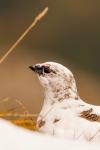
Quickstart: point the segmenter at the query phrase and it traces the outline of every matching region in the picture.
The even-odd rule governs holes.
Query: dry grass
[[[21,101],[17,100],[13,101],[19,105],[15,107],[15,106],[9,109],[5,109],[7,110],[5,111],[0,110],[0,117],[1,117],[10,121],[15,124],[19,126],[21,126],[28,129],[35,130],[36,130],[36,119],[37,115],[35,114],[30,114],[28,110],[24,104],[23,106],[23,103]],[[8,50],[4,56],[0,59],[0,65],[8,56],[25,37],[29,32],[33,28],[37,25],[38,21],[40,21],[46,14],[48,10],[48,7],[47,7],[37,15],[31,24],[21,35],[15,42]],[[7,103],[11,102],[9,98],[6,98],[0,101],[0,106],[3,105],[4,105],[4,109],[5,107],[5,103]],[[18,110],[20,107],[20,111]]]
[[[13,123],[14,124],[28,129],[35,130],[36,130],[36,120],[37,114],[30,114],[27,108],[26,107],[21,101],[17,100],[13,100],[15,107],[6,109],[6,111],[2,110],[1,112],[0,110],[0,117],[4,119],[6,119]],[[12,100],[8,98],[4,98],[6,99],[0,100],[0,105],[1,107],[5,107],[7,103],[8,104],[10,104],[8,105],[12,104]]]
[[[33,21],[29,27],[28,25],[28,27],[21,35],[16,41],[8,50],[4,56],[0,59],[0,65],[8,56],[16,47],[25,37],[31,30],[33,28],[37,25],[38,21],[40,21],[46,14],[48,10],[48,7],[46,7],[43,11],[38,14]]]

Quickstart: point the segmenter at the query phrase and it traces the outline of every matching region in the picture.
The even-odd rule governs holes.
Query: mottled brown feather
[[[45,121],[41,120],[40,121],[38,125],[39,129],[40,128],[45,125]]]
[[[56,123],[61,120],[56,118],[55,118],[53,122],[54,123]]]
[[[90,121],[93,121],[100,122],[100,116],[91,112],[93,112],[93,109],[91,107],[90,109],[82,112],[81,113],[80,117],[81,117]]]

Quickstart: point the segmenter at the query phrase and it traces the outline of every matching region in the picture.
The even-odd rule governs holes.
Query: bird
[[[43,62],[45,63],[40,63],[33,65],[29,66],[30,69],[36,73],[42,86],[44,90],[44,100],[42,108],[37,118],[37,125],[36,125],[39,132],[46,134],[51,135],[58,137],[74,140],[90,142],[100,142],[100,106],[98,106],[86,103],[85,101],[81,99],[78,93],[75,79],[73,73],[66,67],[65,66],[55,62]]]

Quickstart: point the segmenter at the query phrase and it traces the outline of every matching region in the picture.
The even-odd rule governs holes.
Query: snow
[[[0,119],[0,150],[43,150],[41,149],[46,150],[52,149],[63,150],[69,150],[67,149],[74,150],[80,150],[78,149],[84,150],[82,149],[89,150],[96,150],[100,149],[100,144],[95,144],[80,142],[72,141],[68,141],[64,139],[56,138],[49,136],[45,135],[35,132],[24,129],[16,126],[7,121]]]

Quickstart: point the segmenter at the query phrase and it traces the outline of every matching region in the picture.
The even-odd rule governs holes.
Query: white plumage
[[[96,142],[94,141],[100,142],[100,106],[96,106],[88,104],[81,100],[78,94],[75,80],[73,75],[70,70],[67,69],[67,68],[60,64],[53,62],[45,62],[47,63],[37,64],[29,67],[38,74],[39,79],[41,83],[44,88],[44,103],[42,109],[38,118],[37,123],[38,130],[47,134],[53,135],[61,137],[68,139],[81,140],[92,142]]]

